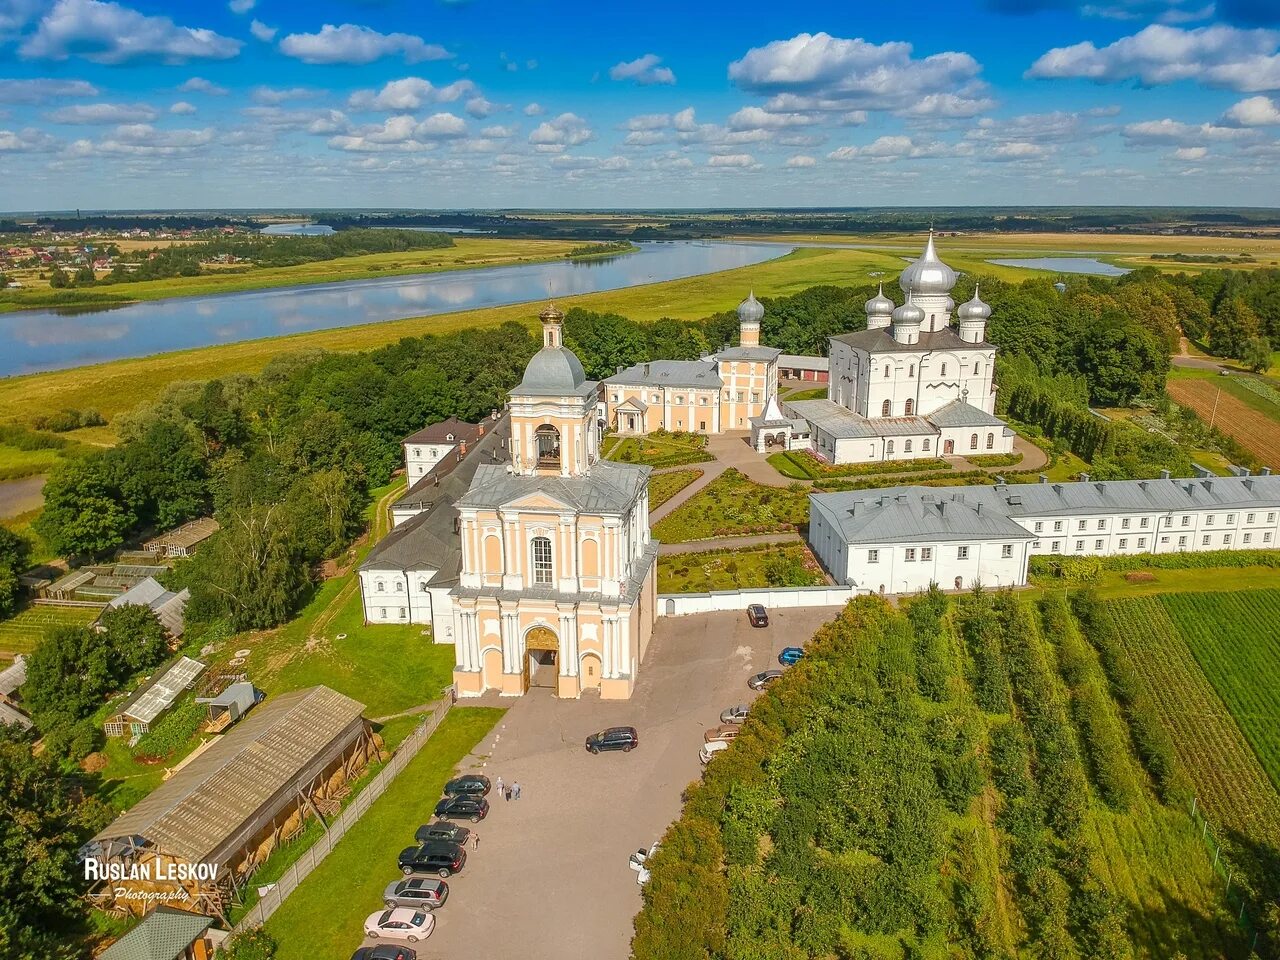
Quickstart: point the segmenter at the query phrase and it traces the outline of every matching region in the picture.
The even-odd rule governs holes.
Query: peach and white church
[[[600,460],[599,383],[587,379],[579,359],[563,343],[563,314],[551,306],[541,314],[543,346],[528,363],[521,383],[511,391],[508,413],[444,473],[419,480],[392,510],[398,526],[371,551],[359,570],[366,623],[431,623],[435,640],[456,646],[454,680],[459,697],[476,697],[490,690],[509,697],[524,694],[531,687],[547,687],[565,699],[592,693],[609,700],[629,698],[652,631],[656,607],[656,543],[650,537],[648,492],[650,468]]]

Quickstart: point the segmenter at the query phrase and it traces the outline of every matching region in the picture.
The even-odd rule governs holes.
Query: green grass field
[[[805,565],[808,575],[806,583],[792,586],[816,586],[824,584],[825,579],[816,560],[805,545],[798,543],[740,550],[660,555],[658,562],[658,592],[665,593],[702,592],[758,588],[770,585],[764,566],[771,557],[782,556]]]
[[[702,476],[703,471],[696,469],[676,470],[665,473],[656,474],[651,476],[649,488],[650,511],[665,503],[686,487]]]
[[[363,920],[381,907],[381,894],[387,883],[398,877],[394,859],[401,848],[412,841],[414,830],[426,819],[424,797],[435,798],[455,768],[488,733],[505,711],[493,708],[455,707],[423,748],[388,789],[267,923],[265,928],[280,944],[275,960],[346,960],[362,940]]]
[[[50,629],[63,625],[86,625],[92,622],[101,611],[97,608],[37,606],[29,606],[13,617],[0,623],[0,662],[11,661],[14,655],[29,653]]]
[[[34,475],[47,472],[63,460],[63,452],[55,449],[24,450],[0,443],[0,482]]]
[[[606,438],[603,445],[603,454],[605,459],[662,468],[710,461],[714,458],[705,451],[706,436],[695,434],[662,432],[640,437],[622,437],[614,435]]]
[[[808,522],[808,491],[795,491],[756,484],[734,469],[729,469],[653,527],[653,536],[661,542],[680,543],[720,537],[784,531]]]

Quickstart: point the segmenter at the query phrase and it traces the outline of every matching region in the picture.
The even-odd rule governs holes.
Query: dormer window
[[[455,435],[451,433],[447,434],[446,439],[451,442],[455,440]]]

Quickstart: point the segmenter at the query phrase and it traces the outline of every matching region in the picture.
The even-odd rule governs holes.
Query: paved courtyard
[[[492,796],[493,811],[478,827],[480,842],[462,873],[450,881],[450,901],[438,912],[438,927],[429,940],[418,945],[419,958],[511,957],[523,960],[622,960],[628,956],[633,917],[641,904],[640,888],[626,862],[630,853],[655,841],[680,811],[683,787],[701,775],[697,754],[707,728],[718,723],[722,708],[754,697],[745,682],[752,673],[777,666],[776,656],[783,646],[802,643],[837,612],[837,607],[772,611],[768,629],[750,629],[742,611],[658,620],[634,697],[628,701],[557,701],[545,690],[511,702],[507,715],[478,749],[469,768],[522,784],[522,799],[508,802]],[[632,753],[587,754],[582,743],[589,733],[611,725],[634,725],[641,745]],[[424,820],[437,798],[423,797]],[[388,846],[397,848],[410,838],[388,838]]]

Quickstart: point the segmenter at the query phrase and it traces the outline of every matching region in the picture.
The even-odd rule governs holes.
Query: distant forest
[[[1235,234],[1280,226],[1280,210],[1260,208],[1142,207],[863,207],[819,209],[745,209],[589,211],[532,211],[300,210],[296,211],[97,214],[83,217],[46,217],[0,220],[0,233],[19,234],[42,230],[74,231],[84,229],[204,230],[230,226],[255,229],[283,215],[306,217],[341,230],[372,227],[417,227],[472,230],[505,237],[651,240],[708,238],[728,234],[767,236],[800,232],[857,234],[920,231],[932,226],[941,231],[1052,232],[1094,232],[1208,234],[1221,232]]]

